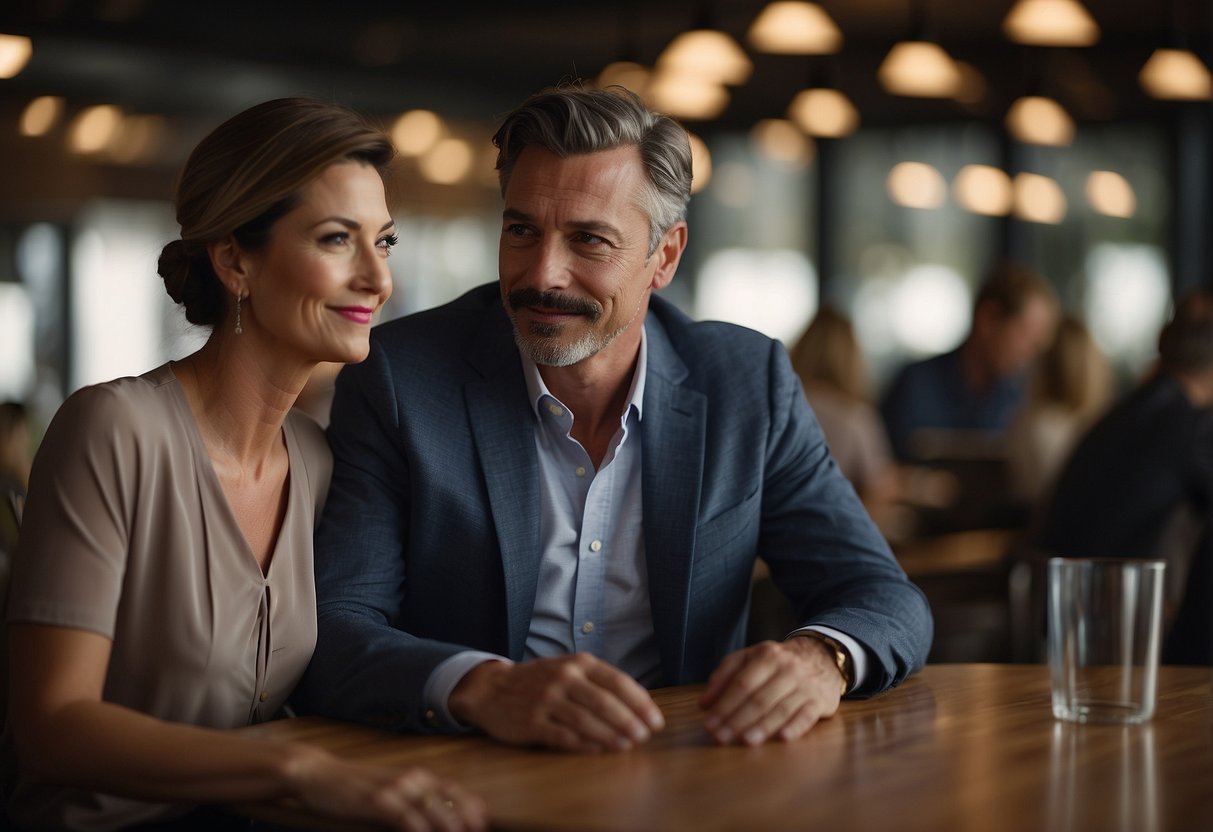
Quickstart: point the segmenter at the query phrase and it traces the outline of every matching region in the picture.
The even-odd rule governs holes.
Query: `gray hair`
[[[665,233],[679,221],[685,218],[692,176],[690,144],[686,131],[672,118],[649,110],[636,94],[621,87],[593,91],[569,86],[540,91],[506,116],[493,138],[498,154],[496,166],[503,196],[507,188],[514,165],[524,148],[530,145],[539,146],[561,157],[605,151],[624,146],[635,146],[639,150],[646,177],[640,208],[646,212],[650,222],[650,255],[655,251]]]

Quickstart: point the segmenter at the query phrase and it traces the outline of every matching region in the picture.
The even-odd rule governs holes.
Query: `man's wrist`
[[[849,652],[845,648],[839,641],[823,633],[813,630],[804,630],[794,633],[791,638],[803,637],[811,640],[819,644],[829,657],[839,673],[841,682],[840,695],[845,695],[852,685],[853,679],[853,670]]]
[[[450,714],[456,721],[465,726],[479,727],[476,717],[479,702],[484,698],[485,692],[492,684],[492,676],[509,668],[510,664],[501,661],[489,660],[476,665],[463,676],[452,690],[448,699],[448,709]]]

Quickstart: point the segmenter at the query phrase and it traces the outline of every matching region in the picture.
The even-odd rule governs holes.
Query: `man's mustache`
[[[549,291],[541,292],[532,288],[521,288],[510,291],[507,296],[508,303],[514,311],[529,307],[540,307],[587,316],[594,322],[601,314],[601,307],[591,300]]]

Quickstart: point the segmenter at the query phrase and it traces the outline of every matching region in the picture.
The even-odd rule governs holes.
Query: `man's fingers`
[[[709,678],[706,689],[701,695],[699,702],[701,709],[710,710],[714,707],[718,698],[725,690],[740,667],[745,663],[746,657],[745,651],[737,651],[726,656]]]
[[[499,739],[517,744],[538,744],[561,749],[581,751],[622,750],[648,739],[652,731],[664,726],[664,719],[646,690],[621,671],[588,654],[576,654],[503,667],[493,667],[473,678],[470,673],[465,699],[472,722]]]
[[[757,746],[773,738],[796,739],[810,729],[820,718],[831,715],[837,710],[840,694],[837,672],[832,659],[814,643],[811,651],[801,644],[765,642],[742,650],[727,657],[711,681],[700,703],[708,702],[705,727],[717,742],[724,744],[739,742]]]
[[[625,708],[629,716],[638,720],[646,731],[655,731],[664,728],[664,716],[653,700],[649,692],[628,675],[604,662],[598,661],[587,671],[587,678],[599,688],[609,694],[613,702]]]
[[[754,697],[759,697],[759,706],[766,707],[770,702],[762,698],[762,689],[769,684],[778,667],[770,654],[779,649],[772,642],[769,648],[763,643],[731,655],[726,660],[737,658],[736,666],[723,682],[721,690],[715,694],[707,708],[709,712],[707,726],[714,731],[716,727],[732,721],[735,713]],[[765,695],[773,698],[777,693],[771,692]]]
[[[770,732],[780,727],[806,699],[805,692],[798,690],[794,679],[774,674],[769,666],[763,666],[750,675],[744,671],[735,677],[734,684],[722,697],[711,715],[716,717],[716,728],[710,729],[719,742],[741,741],[754,745],[748,733],[757,728],[763,733],[758,742],[764,741]],[[777,714],[777,725],[763,729],[764,721],[769,722],[773,714]]]

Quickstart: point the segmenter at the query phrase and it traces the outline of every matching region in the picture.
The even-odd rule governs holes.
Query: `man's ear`
[[[688,229],[687,224],[683,219],[673,225],[664,235],[652,257],[658,258],[651,282],[651,289],[658,290],[665,288],[672,280],[675,274],[682,255],[686,248],[688,236]]]
[[[247,294],[247,287],[251,273],[251,259],[248,254],[236,241],[233,237],[229,236],[225,240],[209,244],[207,250],[213,270],[226,289],[234,295]]]

